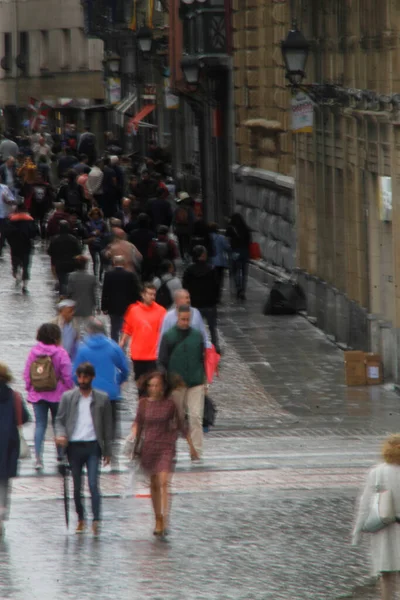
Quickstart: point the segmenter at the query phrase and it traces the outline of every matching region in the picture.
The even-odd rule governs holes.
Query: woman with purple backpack
[[[35,431],[34,438],[36,462],[34,468],[38,471],[43,470],[43,452],[44,440],[47,427],[49,409],[51,414],[53,430],[60,400],[64,392],[74,387],[72,376],[72,366],[68,353],[61,345],[61,331],[58,325],[50,323],[45,323],[40,326],[37,333],[37,344],[31,349],[26,362],[24,372],[24,378],[28,395],[28,400],[33,406],[35,417]],[[57,448],[58,461],[62,458],[63,452],[61,448]]]

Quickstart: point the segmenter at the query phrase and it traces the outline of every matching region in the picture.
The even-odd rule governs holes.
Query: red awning
[[[137,131],[139,127],[139,123],[156,108],[156,105],[152,104],[147,104],[149,105],[146,105],[130,120],[128,124],[128,130],[132,131],[133,130]]]

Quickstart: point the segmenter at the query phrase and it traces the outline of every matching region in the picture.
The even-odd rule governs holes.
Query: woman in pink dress
[[[139,457],[142,469],[150,476],[150,484],[152,503],[156,521],[154,535],[163,536],[167,531],[169,512],[169,489],[176,451],[176,444],[179,431],[185,437],[189,445],[192,460],[199,458],[193,445],[185,422],[184,415],[181,415],[169,394],[170,390],[164,374],[156,371],[145,376],[141,387],[145,394],[139,401],[136,418],[132,428],[136,438],[135,454]]]

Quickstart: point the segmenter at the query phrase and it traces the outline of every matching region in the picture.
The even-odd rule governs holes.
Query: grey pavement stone
[[[311,493],[278,493],[251,489],[246,492],[191,494],[174,497],[170,539],[168,544],[153,539],[150,500],[105,500],[103,532],[98,540],[93,540],[90,533],[80,537],[64,534],[62,502],[14,502],[5,542],[0,545],[0,591],[2,599],[25,600],[52,600],[60,596],[71,599],[98,598],[102,600],[140,598],[171,600],[202,599],[253,600],[278,599],[331,600],[350,596],[356,586],[365,585],[369,578],[364,548],[357,549],[350,547],[349,538],[354,500],[339,492],[328,497],[317,497]]]

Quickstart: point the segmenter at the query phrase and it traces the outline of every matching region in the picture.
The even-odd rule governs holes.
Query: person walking
[[[3,162],[7,161],[10,156],[16,158],[18,155],[19,149],[17,144],[12,138],[11,132],[6,132],[3,139],[0,144],[0,160]]]
[[[37,221],[41,237],[44,240],[46,236],[46,227],[45,223],[47,215],[51,209],[54,198],[53,191],[51,185],[44,180],[43,175],[40,171],[36,171],[34,183],[32,184],[31,191],[31,202],[30,211],[33,218]]]
[[[97,291],[98,283],[95,276],[87,272],[88,257],[80,255],[75,258],[77,270],[71,273],[68,278],[67,296],[75,302],[75,317],[79,323],[80,329],[84,327],[85,323],[89,317],[94,315],[98,304],[97,297]]]
[[[179,289],[174,294],[174,306],[168,311],[163,320],[160,333],[160,341],[166,332],[176,325],[178,320],[179,308],[182,306],[189,306],[190,310],[190,326],[201,333],[205,348],[211,348],[212,345],[209,339],[203,319],[198,309],[192,307],[190,295],[188,291],[184,289]]]
[[[109,316],[111,329],[111,339],[118,343],[123,323],[124,316],[129,306],[134,304],[140,300],[140,286],[138,277],[133,272],[126,270],[126,262],[124,256],[115,256],[113,260],[113,268],[105,273],[102,292],[101,305],[101,309],[103,313]]]
[[[363,492],[359,500],[357,513],[352,536],[353,546],[359,543],[364,525],[369,514],[377,487],[390,493],[392,497],[396,518],[394,522],[374,533],[369,533],[370,541],[370,555],[373,576],[381,576],[381,600],[393,600],[397,598],[396,592],[400,587],[398,579],[400,568],[400,529],[399,525],[400,505],[400,434],[392,434],[385,441],[382,448],[382,456],[383,462],[375,466],[369,471]]]
[[[10,215],[7,224],[5,235],[10,248],[11,254],[12,274],[18,287],[20,280],[20,269],[22,269],[22,294],[28,293],[27,285],[30,278],[30,266],[32,253],[34,248],[33,240],[40,234],[34,220],[27,212],[24,203],[16,206],[16,212]]]
[[[77,172],[73,169],[69,169],[67,173],[65,183],[60,186],[57,196],[57,202],[63,202],[65,208],[68,213],[75,213],[81,218],[84,216],[84,207],[85,200],[82,187],[77,182]]]
[[[149,216],[144,213],[140,213],[137,220],[138,227],[130,232],[129,236],[129,240],[140,253],[142,257],[141,272],[142,280],[143,282],[151,280],[154,271],[152,255],[152,243],[155,237],[155,233],[150,228]]]
[[[174,468],[176,452],[176,444],[179,432],[187,439],[192,460],[198,459],[198,455],[194,447],[184,419],[182,414],[178,409],[172,398],[165,374],[158,372],[151,372],[146,376],[143,383],[144,395],[139,401],[136,418],[132,427],[132,434],[137,437],[136,452],[139,452],[139,445],[143,439],[139,458],[140,464],[145,473],[150,477],[150,487],[152,503],[155,519],[154,535],[160,536],[165,535],[168,531],[170,507],[169,493],[172,475]]]
[[[156,289],[154,285],[150,283],[144,283],[142,293],[142,301],[137,302],[129,307],[124,317],[120,346],[123,348],[130,337],[131,340],[130,351],[136,381],[144,374],[156,368],[158,340],[161,326],[166,310],[155,302],[156,293]]]
[[[88,178],[86,182],[86,186],[87,190],[91,197],[91,198],[96,205],[101,208],[103,206],[104,198],[103,182],[104,178],[104,164],[103,160],[97,160],[95,164],[91,169],[88,175]]]
[[[57,411],[62,394],[73,387],[71,362],[67,352],[61,345],[61,329],[53,323],[44,323],[39,328],[37,334],[37,344],[30,350],[24,369],[24,376],[25,384],[28,395],[28,402],[33,405],[35,417],[35,429],[34,438],[36,462],[35,470],[43,470],[43,447],[48,419],[48,412],[50,411],[54,430]],[[62,455],[61,449],[57,448],[58,459],[61,459]]]
[[[17,476],[18,459],[20,448],[20,440],[18,427],[29,421],[29,415],[21,396],[10,387],[12,380],[12,375],[7,365],[1,362],[0,365],[0,541],[4,534],[4,522],[7,518],[9,508],[10,480]]]
[[[58,315],[52,322],[60,328],[61,332],[61,344],[68,354],[72,362],[76,354],[77,348],[80,338],[80,328],[79,323],[75,318],[76,303],[70,299],[64,299],[58,303],[57,307],[58,311]]]
[[[6,237],[7,219],[13,207],[15,206],[16,202],[13,195],[9,189],[5,184],[0,184],[0,259],[6,242]]]
[[[212,266],[207,263],[207,252],[205,246],[196,246],[193,250],[193,259],[194,263],[188,266],[183,274],[182,287],[189,291],[192,306],[198,309],[203,317],[207,322],[210,332],[211,340],[215,347],[218,354],[220,354],[219,343],[217,329],[217,312],[218,292],[219,290],[217,277],[215,271]]]
[[[211,264],[214,268],[218,289],[217,296],[218,302],[220,304],[223,287],[225,271],[229,266],[229,258],[231,250],[228,238],[219,232],[219,229],[217,223],[211,223],[209,227],[213,249],[213,254],[211,258]]]
[[[161,339],[158,361],[159,365],[166,371],[171,381],[178,375],[184,383],[173,391],[173,398],[182,414],[188,414],[191,438],[198,457],[202,457],[203,441],[203,415],[204,411],[205,377],[204,361],[205,357],[205,350],[203,338],[200,332],[190,326],[191,314],[190,305],[179,306],[177,324],[166,332]]]
[[[92,259],[93,267],[93,272],[96,277],[100,276],[101,280],[103,269],[103,263],[101,253],[104,249],[106,245],[106,241],[108,232],[108,228],[102,212],[100,208],[94,206],[88,214],[88,221],[86,224],[87,237],[86,241],[88,244],[90,254]]]
[[[82,500],[82,468],[86,465],[93,514],[92,531],[96,537],[100,531],[101,505],[101,499],[99,487],[99,469],[102,456],[104,465],[110,464],[112,434],[111,405],[107,394],[93,388],[93,381],[96,375],[94,367],[89,363],[81,363],[76,370],[77,387],[62,396],[56,422],[56,441],[61,447],[66,449],[73,479],[75,507],[78,519],[76,534],[84,533],[86,527],[84,506]]]
[[[120,227],[112,227],[112,239],[105,250],[105,255],[112,263],[114,256],[123,256],[125,259],[125,268],[134,273],[139,273],[141,268],[142,256],[135,246],[127,240],[127,235]]]
[[[190,238],[194,222],[195,222],[195,216],[193,208],[192,209],[193,201],[187,192],[180,192],[180,193],[176,200],[177,206],[173,215],[173,222],[172,222],[174,231],[178,239],[178,243],[181,257],[183,261],[187,260],[190,247]]]
[[[172,262],[175,266],[175,262],[179,257],[179,251],[175,241],[169,238],[168,233],[169,232],[168,227],[162,225],[157,228],[157,238],[152,240],[149,250],[149,258],[152,263],[152,268],[156,276],[160,276],[160,270],[162,262],[166,260]]]
[[[12,156],[10,156],[5,163],[1,165],[0,170],[0,182],[8,187],[15,198],[19,189],[20,188],[17,174],[16,159]]]
[[[159,276],[154,279],[153,282],[156,287],[156,302],[168,310],[170,309],[174,302],[174,296],[175,292],[181,289],[182,285],[180,279],[176,276],[175,265],[169,260],[163,260],[158,270]]]
[[[88,164],[93,165],[96,160],[97,156],[97,148],[96,137],[91,131],[89,127],[85,127],[84,132],[80,135],[77,147],[78,154],[85,154],[88,158]]]
[[[249,256],[249,247],[251,240],[251,232],[240,213],[234,213],[230,220],[226,231],[226,235],[230,243],[232,264],[232,275],[236,288],[237,298],[243,300],[246,298],[246,292]]]
[[[121,399],[121,385],[128,379],[129,373],[129,368],[127,360],[124,353],[117,343],[107,337],[105,327],[103,323],[100,319],[91,317],[88,321],[86,329],[87,334],[79,346],[73,365],[75,371],[79,364],[88,362],[93,365],[96,375],[93,381],[93,387],[107,394],[111,402],[112,422],[112,436],[114,443],[117,435],[117,407],[118,403]],[[114,468],[117,464],[117,459],[114,452],[112,455]]]
[[[60,296],[67,296],[68,278],[69,274],[76,269],[76,257],[82,254],[82,247],[76,237],[70,233],[70,227],[67,221],[60,221],[59,228],[60,233],[51,239],[47,252],[50,257],[58,279],[59,285],[59,292]]]

